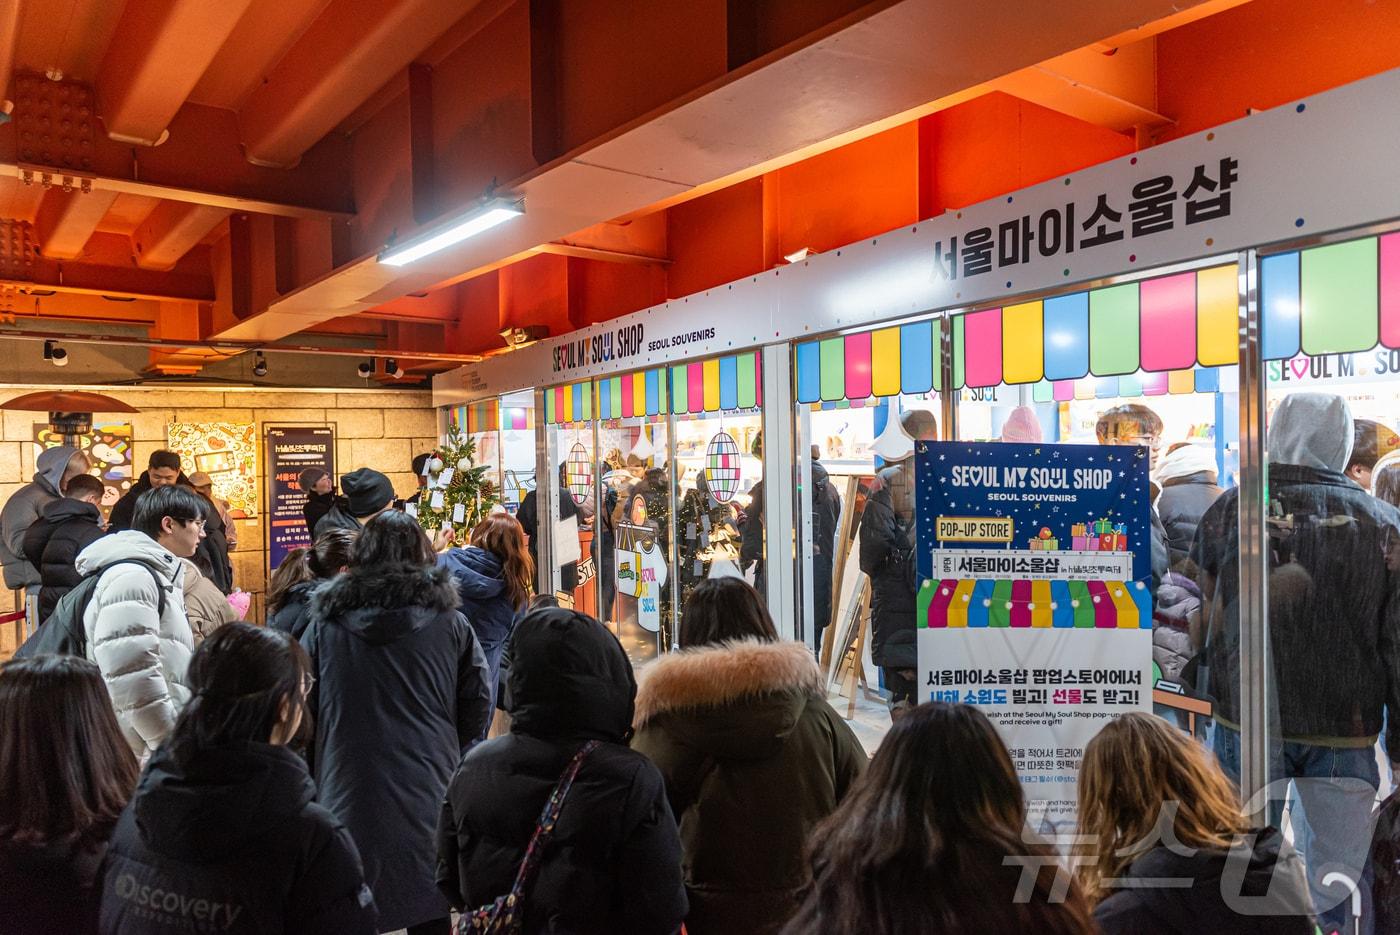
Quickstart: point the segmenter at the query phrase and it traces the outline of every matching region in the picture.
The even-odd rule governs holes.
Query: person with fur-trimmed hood
[[[444,793],[462,754],[484,733],[491,712],[486,660],[468,622],[458,611],[459,595],[448,570],[435,568],[435,555],[423,529],[406,512],[386,511],[368,521],[356,539],[346,571],[314,592],[311,621],[300,640],[311,658],[315,683],[307,702],[316,730],[311,760],[320,803],[331,810],[350,831],[363,857],[366,880],[375,894],[381,931],[449,932],[450,905],[436,887],[435,826]]]
[[[756,591],[742,580],[727,577],[703,581],[687,600],[681,619],[681,650],[653,662],[643,675],[636,702],[633,748],[653,759],[666,779],[668,798],[680,827],[684,874],[690,908],[685,924],[691,935],[742,932],[755,935],[777,932],[798,907],[803,890],[811,883],[811,869],[804,852],[812,828],[831,813],[866,766],[867,757],[852,730],[825,701],[822,681],[810,649],[800,642],[782,642]]]

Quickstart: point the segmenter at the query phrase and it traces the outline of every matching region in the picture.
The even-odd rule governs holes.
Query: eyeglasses
[[[1162,440],[1160,435],[1128,434],[1116,436],[1120,443],[1142,445],[1151,448],[1155,448],[1160,446]]]
[[[304,676],[302,687],[303,697],[308,696],[314,687],[316,680],[314,676],[308,674]]]
[[[207,520],[202,519],[185,520],[186,524],[192,524],[196,526],[201,530],[206,529]]]

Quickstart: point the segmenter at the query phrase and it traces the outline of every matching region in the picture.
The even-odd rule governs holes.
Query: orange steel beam
[[[248,8],[252,0],[129,0],[110,44],[99,75],[99,106],[109,137],[122,143],[152,146],[163,143],[169,124]]]
[[[393,4],[377,0],[334,0],[253,94],[239,115],[248,160],[258,166],[290,166],[381,86],[404,69],[475,4],[457,0],[399,0]]]
[[[46,257],[53,259],[74,259],[82,255],[85,247],[117,197],[117,192],[97,190],[85,192],[76,189],[68,193],[54,186],[44,195],[35,225],[40,252]]]
[[[95,334],[89,332],[24,328],[4,331],[0,336],[6,339],[37,341],[51,340],[74,344],[97,344],[179,350],[189,349],[196,354],[200,348],[225,357],[258,350],[268,353],[297,353],[328,356],[353,357],[393,357],[405,360],[429,360],[447,363],[474,363],[484,359],[482,354],[424,350],[415,348],[327,346],[281,342],[268,343],[248,342],[205,341],[196,342],[178,339],[165,339],[115,334]]]
[[[97,132],[86,155],[91,166],[81,172],[44,163],[38,154],[27,152],[21,145],[14,122],[0,124],[0,173],[21,179],[26,173],[37,182],[46,171],[60,182],[64,174],[89,179],[94,189],[281,216],[345,221],[353,218],[355,209],[346,140],[333,136],[323,141],[293,169],[273,170],[249,165],[243,157],[235,113],[194,104],[185,104],[170,124],[170,139],[158,148],[134,150]],[[26,106],[23,97],[16,101],[17,112]]]
[[[136,264],[146,270],[169,270],[175,267],[176,263],[231,213],[227,209],[163,200],[135,230],[131,237]]]

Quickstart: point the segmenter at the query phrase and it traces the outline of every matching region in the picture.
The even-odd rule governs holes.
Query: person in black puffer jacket
[[[889,465],[879,472],[870,488],[860,527],[859,568],[870,577],[871,599],[871,649],[873,662],[882,668],[892,719],[912,707],[918,694],[915,614],[916,598],[913,577],[907,573],[907,562],[912,562],[915,520],[915,441],[937,439],[937,422],[931,411],[916,409],[901,413],[898,424],[888,425],[875,444],[876,453]]]
[[[82,580],[75,567],[76,556],[85,548],[103,535],[102,516],[97,506],[103,494],[103,485],[98,478],[84,474],[70,479],[64,497],[44,505],[39,520],[29,527],[23,541],[24,556],[39,570],[42,581],[39,597],[39,618],[42,622],[51,614],[59,599]]]
[[[1085,747],[1078,787],[1081,860],[1076,865],[1089,896],[1098,903],[1093,914],[1103,935],[1189,935],[1227,932],[1236,935],[1312,935],[1314,929],[1307,881],[1300,857],[1275,827],[1250,828],[1232,784],[1201,745],[1156,716],[1133,712],[1112,721]]]
[[[357,531],[337,528],[324,532],[309,549],[297,549],[292,551],[274,573],[267,596],[268,608],[267,625],[287,633],[299,640],[309,624],[311,616],[311,596],[317,588],[346,568]]]
[[[377,931],[374,898],[365,881],[355,842],[333,814],[314,802],[315,788],[302,759],[287,746],[300,737],[306,696],[312,684],[307,656],[286,634],[239,622],[222,627],[203,643],[189,665],[189,683],[194,693],[168,741],[153,756],[112,837],[102,895],[100,929],[104,935],[162,935],[204,931],[232,935],[372,935]]]
[[[1155,506],[1166,533],[1171,569],[1180,570],[1186,561],[1202,516],[1223,491],[1217,483],[1216,461],[1208,450],[1190,443],[1180,443],[1168,450],[1156,474],[1162,490]]]
[[[603,742],[585,758],[561,809],[554,834],[522,907],[525,934],[668,935],[678,930],[688,908],[681,872],[681,846],[661,774],[648,758],[626,747],[637,689],[631,666],[617,638],[594,618],[563,608],[543,608],[529,612],[517,625],[510,644],[513,661],[509,677],[512,732],[481,744],[464,758],[449,786],[438,827],[438,884],[454,906],[469,912],[509,892],[546,799],[575,753],[590,739]]]
[[[486,661],[473,631],[457,608],[459,596],[449,572],[434,566],[436,556],[418,521],[404,512],[389,510],[370,519],[358,535],[347,571],[317,590],[312,597],[312,619],[301,640],[311,656],[316,684],[308,702],[316,725],[313,761],[319,800],[348,826],[364,857],[367,879],[377,898],[382,931],[419,927],[415,935],[450,931],[450,908],[435,884],[434,838],[436,818],[455,765],[484,732],[491,715]]]

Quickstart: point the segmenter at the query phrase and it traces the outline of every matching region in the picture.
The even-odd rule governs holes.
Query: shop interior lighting
[[[801,262],[818,252],[809,247],[803,247],[798,250],[784,256],[786,263],[793,264]]]
[[[378,258],[380,262],[390,266],[401,267],[478,235],[524,213],[524,199],[503,199],[497,198],[482,204],[466,215],[436,230],[385,251]]]
[[[357,372],[358,376],[365,379],[369,378],[374,373],[374,360],[371,358],[358,364]]]
[[[44,360],[51,362],[54,366],[63,367],[67,365],[68,361],[68,356],[67,351],[60,347],[53,341],[44,341],[43,356]]]
[[[257,377],[263,377],[267,375],[268,371],[267,363],[262,352],[256,352],[255,362],[252,371],[253,375]]]
[[[385,374],[399,380],[405,375],[405,371],[399,366],[395,358],[388,358],[385,362]]]

